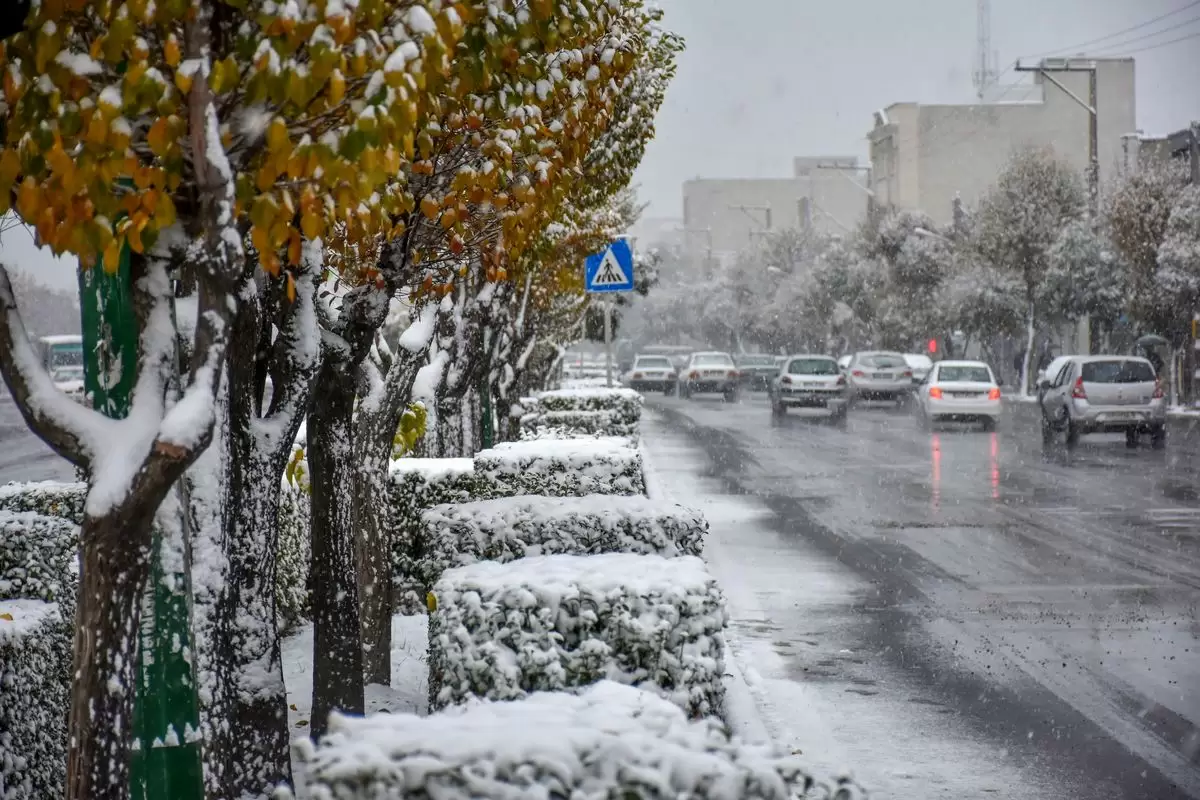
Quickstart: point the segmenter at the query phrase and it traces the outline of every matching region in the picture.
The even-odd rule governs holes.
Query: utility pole
[[[755,235],[764,235],[769,234],[772,229],[772,208],[768,205],[735,205],[729,205],[729,208],[742,211],[751,221],[755,222],[759,221],[748,212],[755,211],[763,212],[765,216],[765,224],[762,231],[750,231],[751,242]]]
[[[975,86],[978,99],[983,103],[988,89],[997,81],[996,59],[991,46],[991,7],[990,0],[977,0],[977,22],[976,65],[973,75],[973,82]]]

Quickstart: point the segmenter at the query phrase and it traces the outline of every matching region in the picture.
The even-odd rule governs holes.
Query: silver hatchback
[[[903,403],[911,394],[913,386],[913,371],[902,354],[891,352],[872,351],[855,353],[846,369],[852,402],[862,399],[871,400],[896,400]]]
[[[1050,444],[1058,432],[1065,433],[1067,446],[1074,447],[1080,435],[1101,432],[1125,432],[1127,446],[1135,448],[1140,433],[1149,433],[1154,448],[1164,447],[1166,435],[1166,406],[1162,384],[1149,360],[1132,356],[1074,356],[1067,359],[1054,375],[1048,375],[1039,382],[1043,444]]]

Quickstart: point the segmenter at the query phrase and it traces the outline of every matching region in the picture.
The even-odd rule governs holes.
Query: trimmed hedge
[[[638,496],[593,495],[581,497],[551,497],[525,495],[455,504],[438,505],[425,511],[421,519],[425,551],[415,570],[425,587],[431,587],[446,569],[485,560],[507,562],[529,556],[557,554],[584,555],[606,553],[652,554],[670,557],[701,554],[709,525],[701,513],[691,509]]]
[[[406,797],[447,800],[509,800],[513,798],[692,798],[696,800],[790,800],[814,784],[797,757],[763,745],[749,745],[733,739],[718,720],[689,721],[678,708],[646,692],[605,681],[577,694],[539,692],[519,701],[471,704],[427,717],[404,714],[378,714],[362,718],[332,714],[328,733],[316,747],[305,738],[296,745],[297,764],[313,800],[377,800]]]
[[[526,558],[505,564],[487,561],[446,571],[434,587],[429,631],[430,707],[435,709],[476,697],[497,700],[517,699],[535,691],[576,689],[606,678],[655,690],[695,717],[722,713],[723,699],[725,602],[719,588],[700,558],[689,556],[670,559],[652,555],[606,554],[589,556],[557,555]]]
[[[306,487],[291,484],[285,477],[281,482],[277,516],[278,530],[276,557],[275,590],[279,626],[282,631],[291,631],[311,616],[311,595],[308,585],[308,580],[311,545],[311,499]]]
[[[419,566],[427,558],[428,540],[422,533],[421,516],[427,508],[441,504],[466,502],[485,496],[482,482],[476,477],[473,460],[467,458],[404,458],[391,461],[389,472],[389,524],[391,528],[393,599],[397,612],[407,614],[426,613],[426,594],[433,583],[423,578]]]
[[[0,511],[0,600],[21,598],[65,603],[73,609],[77,587],[77,555],[79,543],[79,527],[63,518],[42,515],[30,511],[20,512]]]
[[[638,423],[629,424],[617,422],[614,412],[607,410],[596,411],[546,411],[535,414],[528,414],[521,418],[522,438],[533,438],[542,430],[555,433],[560,438],[569,438],[573,436],[617,436],[634,437],[639,435]]]
[[[0,600],[0,796],[6,800],[42,800],[64,796],[65,787],[67,730],[72,642],[70,627],[56,604],[30,599]]]
[[[11,482],[0,487],[0,510],[18,512],[35,512],[39,514],[65,519],[77,525],[82,523],[84,506],[86,499],[87,487],[86,483],[64,483],[51,481],[25,483]]]
[[[579,388],[548,391],[538,394],[539,412],[610,412],[613,424],[636,427],[640,420],[643,402],[642,394],[628,388]]]
[[[630,440],[617,437],[546,439],[503,443],[475,455],[475,472],[493,496],[532,494],[555,496],[579,496],[591,494],[635,495],[646,493],[641,454]]]

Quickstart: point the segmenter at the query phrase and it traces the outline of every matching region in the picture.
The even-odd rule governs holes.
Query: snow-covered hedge
[[[290,631],[311,615],[308,581],[311,541],[311,502],[309,493],[303,485],[294,485],[285,478],[281,481],[279,508],[277,513],[278,531],[275,572],[275,589],[278,619],[281,630]]]
[[[425,613],[427,592],[433,583],[423,578],[418,566],[427,558],[428,541],[421,531],[421,516],[426,509],[441,504],[467,502],[483,496],[483,486],[476,476],[471,458],[402,458],[393,460],[390,466],[390,499],[388,511],[391,528],[393,567],[393,601],[400,614]]]
[[[556,412],[589,412],[602,411],[610,413],[613,424],[635,426],[639,423],[641,417],[643,398],[640,393],[628,388],[583,388],[579,389],[562,389],[543,392],[538,395],[539,413]]]
[[[798,758],[762,745],[749,745],[731,738],[718,719],[691,721],[674,705],[639,689],[603,681],[577,694],[541,692],[517,701],[476,703],[424,717],[407,714],[377,714],[363,718],[332,715],[327,735],[315,746],[306,738],[297,743],[297,761],[313,800],[378,800],[407,797],[447,800],[495,800],[513,798],[692,798],[698,800],[790,800],[812,783]]]
[[[558,554],[585,555],[604,553],[654,554],[669,557],[701,554],[708,525],[702,514],[692,509],[635,496],[590,495],[581,497],[553,497],[525,495],[438,506],[426,510],[421,518],[424,553],[416,567],[424,585],[430,588],[445,569],[485,560],[505,562],[529,556]]]
[[[7,800],[38,800],[63,796],[65,783],[68,701],[71,649],[71,633],[56,604],[30,599],[0,601],[0,798]]]
[[[486,561],[446,571],[434,586],[429,632],[430,708],[440,708],[474,697],[499,700],[515,699],[535,691],[576,689],[606,678],[654,689],[694,716],[721,714],[723,696],[725,603],[719,588],[701,559],[691,556],[676,558],[615,553],[589,556],[555,555],[526,558],[507,563]]]
[[[26,598],[54,602],[66,602],[73,609],[76,589],[76,565],[79,537],[77,525],[62,518],[47,516],[29,511],[18,512],[0,511],[0,599]]]
[[[638,423],[618,422],[615,412],[608,410],[594,411],[544,411],[540,413],[528,414],[521,418],[523,438],[532,438],[524,435],[542,429],[559,432],[564,438],[575,435],[624,436],[629,437],[638,436]]]
[[[532,494],[556,496],[578,496],[590,494],[644,495],[645,489],[641,453],[628,439],[617,437],[593,437],[595,438],[541,439],[502,443],[491,449],[476,454],[474,462],[476,474],[486,485],[493,496]]]
[[[10,483],[0,486],[0,510],[20,512],[29,511],[48,516],[58,517],[69,520],[77,525],[82,523],[87,488],[85,483],[64,483],[51,481],[24,483]]]

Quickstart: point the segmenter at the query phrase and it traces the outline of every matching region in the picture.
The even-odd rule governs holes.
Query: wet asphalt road
[[[1044,454],[1035,424],[1010,415],[993,434],[959,426],[922,433],[906,410],[882,405],[857,409],[843,432],[803,411],[774,424],[762,395],[750,395],[735,405],[707,399],[647,398],[673,429],[686,432],[708,454],[715,474],[738,494],[754,495],[767,507],[780,534],[835,558],[873,587],[857,606],[853,626],[861,651],[888,662],[1021,764],[1053,776],[1061,797],[1200,798],[1200,450],[1187,441],[1170,442],[1166,451],[1129,450],[1120,436],[1085,437],[1072,455],[1057,447]],[[788,648],[786,621],[778,651],[801,676],[818,672]]]
[[[75,469],[30,432],[5,387],[0,386],[0,484],[12,481],[37,481],[46,480],[75,481]]]

